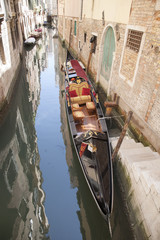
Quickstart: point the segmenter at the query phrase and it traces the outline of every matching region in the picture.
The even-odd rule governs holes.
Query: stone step
[[[158,156],[154,155],[152,150],[148,147],[142,147],[144,148],[138,147],[140,148],[135,148],[130,150],[128,149],[121,149],[119,153],[120,156],[123,163],[125,163],[125,164],[129,171],[130,169],[131,168],[133,163],[136,162],[146,161],[150,161],[154,160],[158,158]]]
[[[126,139],[125,137],[120,147],[120,149],[126,149],[139,148],[144,147],[142,143],[137,143],[132,139],[130,139],[126,137]],[[112,139],[111,141],[113,148],[113,150],[116,146],[119,138],[114,139],[116,138]]]
[[[120,152],[120,156],[122,161],[126,166],[129,173],[132,169],[133,170],[133,165],[136,163],[140,163],[141,166],[146,166],[147,164],[151,164],[151,167],[157,159],[160,164],[160,155],[158,153],[156,154],[148,147],[144,147],[142,148],[136,148],[129,151],[127,150],[129,149],[121,149]],[[141,173],[138,171],[133,171],[134,173],[136,181],[137,183],[139,179]],[[148,192],[148,187],[147,190]]]
[[[160,158],[155,159],[157,160],[148,161],[136,162],[133,163],[132,168],[133,173],[136,180],[137,181],[140,179],[145,190],[146,194],[147,194],[151,191],[156,193],[156,195],[158,194],[160,198],[160,171],[159,172],[160,166]],[[159,208],[160,206],[160,199],[159,200]],[[153,188],[155,189],[152,189]]]
[[[159,159],[153,161],[147,162],[135,162],[132,167],[133,173],[134,176],[136,180],[140,180],[146,194],[147,195],[148,195],[150,191],[152,198],[156,206],[158,211],[160,210],[160,170],[159,172],[160,166],[160,158],[157,158]]]

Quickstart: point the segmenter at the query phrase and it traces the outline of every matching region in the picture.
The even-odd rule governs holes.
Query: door
[[[101,69],[101,75],[106,79],[104,80],[109,81],[110,77],[111,70],[113,58],[113,54],[115,51],[115,40],[114,33],[112,27],[109,27],[106,32],[104,39],[104,43],[102,56]]]

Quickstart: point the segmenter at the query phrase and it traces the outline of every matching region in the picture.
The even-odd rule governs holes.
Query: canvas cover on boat
[[[85,79],[87,82],[88,80],[87,75],[86,74],[82,67],[80,65],[78,61],[74,59],[72,59],[71,62],[72,67],[74,68],[77,74],[77,76],[78,76]]]

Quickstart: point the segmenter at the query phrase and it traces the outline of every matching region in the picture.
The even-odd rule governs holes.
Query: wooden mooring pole
[[[123,128],[120,136],[116,146],[113,152],[112,156],[112,160],[113,162],[119,150],[121,145],[126,133],[129,123],[132,117],[133,112],[131,110],[130,112],[129,110],[128,115]]]

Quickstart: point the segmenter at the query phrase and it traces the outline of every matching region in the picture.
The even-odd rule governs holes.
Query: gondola
[[[24,41],[24,45],[27,46],[31,46],[35,45],[36,41],[34,37],[30,37]]]
[[[88,77],[85,71],[85,68],[82,63],[72,57],[68,51],[66,62],[63,67],[63,70],[65,74],[65,90],[66,110],[71,133],[75,149],[84,175],[89,188],[97,206],[104,218],[108,221],[111,215],[113,206],[113,175],[111,155],[111,146],[107,126],[99,100],[91,82]]]

